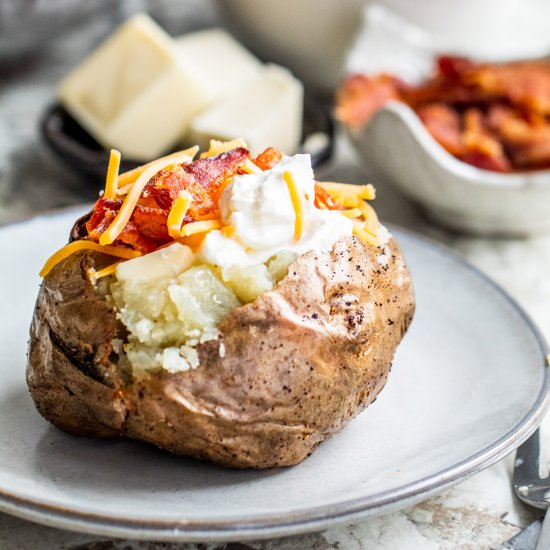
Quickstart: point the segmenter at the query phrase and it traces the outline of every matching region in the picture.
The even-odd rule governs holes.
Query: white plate
[[[112,442],[81,439],[59,432],[38,415],[28,394],[24,378],[28,328],[39,281],[36,273],[47,254],[64,242],[76,214],[73,210],[1,229],[0,301],[3,313],[0,328],[0,510],[45,524],[106,535],[161,540],[221,541],[268,537],[315,530],[412,504],[492,464],[513,450],[534,430],[548,401],[548,375],[545,366],[546,344],[526,316],[504,292],[449,251],[413,235],[394,229],[410,265],[416,286],[418,309],[410,331],[398,351],[389,381],[378,400],[338,435],[322,445],[311,457],[296,467],[266,471],[237,471],[179,458],[138,442]]]

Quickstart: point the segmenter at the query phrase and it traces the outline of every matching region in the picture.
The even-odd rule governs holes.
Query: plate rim
[[[512,452],[535,431],[550,403],[550,378],[547,359],[549,348],[544,337],[529,315],[517,301],[496,282],[455,251],[431,238],[395,224],[386,224],[395,233],[399,244],[399,233],[413,240],[462,266],[493,288],[516,312],[534,336],[539,348],[544,371],[541,387],[529,411],[500,438],[462,461],[408,484],[373,495],[361,497],[335,504],[312,507],[304,511],[264,515],[249,519],[179,520],[144,520],[137,518],[107,516],[99,513],[80,512],[60,505],[50,504],[15,495],[0,487],[0,511],[19,517],[47,525],[92,534],[163,541],[208,542],[247,540],[284,536],[320,530],[381,514],[412,504],[444,490],[494,464]],[[41,218],[49,219],[83,210],[88,205],[75,205],[32,216],[1,227],[0,231],[29,223]]]

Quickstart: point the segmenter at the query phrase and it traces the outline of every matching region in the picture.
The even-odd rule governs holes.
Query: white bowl
[[[440,224],[456,230],[486,236],[523,237],[550,231],[550,169],[522,173],[504,174],[482,170],[458,160],[447,152],[430,134],[414,111],[406,105],[398,102],[390,102],[383,108],[363,127],[356,130],[347,128],[348,133],[370,173],[379,181],[393,184],[424,208],[429,217]]]

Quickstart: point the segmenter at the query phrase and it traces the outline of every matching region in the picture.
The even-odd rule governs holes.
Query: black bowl
[[[40,127],[43,139],[56,158],[70,169],[80,175],[92,184],[96,185],[104,180],[109,160],[110,153],[91,136],[68,112],[60,103],[55,103],[46,110],[42,118]],[[304,110],[303,133],[302,141],[299,152],[310,153],[312,160],[312,166],[317,167],[330,159],[332,155],[334,142],[334,126],[330,115],[330,111],[317,101],[308,99],[305,103]],[[121,172],[129,170],[145,162],[122,157]]]

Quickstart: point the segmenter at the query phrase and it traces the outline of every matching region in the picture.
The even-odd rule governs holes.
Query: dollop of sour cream
[[[340,237],[352,235],[353,226],[351,221],[336,211],[322,210],[315,207],[315,181],[309,155],[300,154],[284,158],[273,169],[256,174],[238,175],[227,187],[218,201],[223,223],[234,227],[234,233],[229,237],[216,230],[207,234],[198,253],[206,263],[223,267],[253,265],[263,263],[282,250],[290,250],[299,255],[311,250],[328,251]],[[302,233],[299,241],[294,238],[296,214],[283,175],[286,170],[293,175],[303,207],[304,220]]]

